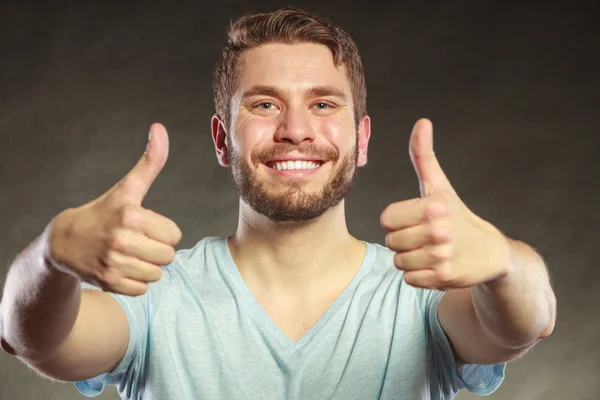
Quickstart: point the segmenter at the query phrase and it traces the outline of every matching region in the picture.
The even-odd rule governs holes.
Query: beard
[[[260,181],[256,173],[241,158],[239,153],[228,140],[229,158],[230,165],[228,169],[234,184],[241,198],[255,211],[267,217],[275,222],[295,222],[308,221],[319,217],[329,209],[337,205],[349,194],[354,183],[357,172],[358,148],[358,134],[357,139],[352,150],[342,158],[333,150],[319,150],[308,146],[304,147],[288,144],[281,144],[277,147],[272,149],[253,152],[251,156],[252,165],[266,164],[266,161],[294,150],[334,164],[339,161],[338,165],[331,172],[329,177],[320,190],[311,193],[306,190],[307,183],[301,179],[290,178],[285,184],[286,190],[275,193],[270,189],[270,185]]]

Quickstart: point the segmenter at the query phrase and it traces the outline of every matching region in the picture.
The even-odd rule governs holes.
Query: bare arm
[[[438,318],[451,343],[458,363],[493,364],[511,360],[521,355],[541,338],[549,336],[555,324],[556,301],[545,265],[541,257],[525,243],[508,239],[500,230],[471,211],[460,198],[439,164],[433,148],[433,128],[430,120],[421,119],[415,125],[411,134],[409,151],[420,185],[421,197],[390,204],[381,215],[382,226],[387,230],[386,245],[396,252],[393,263],[404,272],[403,280],[412,286],[447,291],[438,306]]]
[[[9,270],[0,309],[0,336],[2,347],[45,375],[60,380],[73,381],[93,377],[110,370],[122,359],[128,344],[129,328],[125,313],[116,300],[103,291],[80,291],[80,281],[91,283],[109,292],[137,296],[146,293],[149,283],[158,281],[162,274],[161,266],[170,264],[175,254],[174,246],[181,240],[181,231],[173,221],[141,206],[144,197],[166,162],[168,151],[168,138],[166,130],[159,123],[151,126],[152,138],[143,156],[126,176],[100,197],[82,206],[65,210],[55,217],[41,236],[32,242],[16,259]]]
[[[110,370],[123,357],[128,341],[129,329],[125,315],[119,304],[106,293],[99,291],[80,291],[80,280],[56,269],[50,260],[48,239],[54,227],[63,221],[57,217],[53,223],[16,258],[9,271],[0,309],[2,326],[0,332],[4,349],[48,377],[61,380],[71,381],[89,378]]]
[[[49,378],[66,381],[79,381],[91,378],[112,370],[124,356],[129,342],[129,326],[124,312],[116,300],[106,293],[98,290],[82,290],[81,295],[81,304],[79,313],[72,330],[67,338],[55,353],[41,362],[35,362],[30,365]]]
[[[556,300],[551,287],[549,276],[543,261],[537,253],[523,242],[509,240],[512,254],[513,266],[507,275],[471,288],[450,290],[442,299],[438,313],[441,325],[449,338],[459,364],[492,364],[510,361],[522,355],[540,340],[550,335],[554,327],[556,315]]]

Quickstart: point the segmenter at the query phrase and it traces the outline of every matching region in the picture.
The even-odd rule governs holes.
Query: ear
[[[357,164],[358,168],[366,165],[367,161],[367,155],[368,145],[371,133],[371,121],[369,116],[365,116],[359,123],[357,134],[358,136],[358,148],[359,154]]]
[[[212,136],[215,147],[216,154],[220,165],[225,167],[229,167],[228,150],[226,142],[227,134],[224,123],[220,115],[216,114],[211,118],[211,128]]]

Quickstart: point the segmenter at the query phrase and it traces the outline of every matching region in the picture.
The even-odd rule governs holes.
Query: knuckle
[[[429,256],[434,262],[438,262],[444,260],[445,258],[442,250],[438,249],[439,248],[435,248],[429,251]]]
[[[102,283],[103,287],[108,287],[106,288],[112,289],[118,282],[120,278],[118,274],[114,269],[105,269],[98,272],[96,278],[98,281]]]
[[[394,260],[394,264],[397,266],[395,267],[402,268],[406,264],[405,260],[402,254],[398,253],[396,253],[393,258]]]
[[[162,268],[161,268],[157,266],[155,267],[154,267],[152,272],[151,272],[149,276],[149,280],[150,282],[154,282],[158,281],[162,278],[163,272]]]
[[[142,295],[146,293],[148,289],[148,284],[141,282],[140,283],[140,284],[135,287],[135,288],[128,291],[127,295],[133,296],[137,296]]]
[[[118,219],[119,225],[123,227],[134,228],[138,226],[140,217],[140,214],[136,207],[130,205],[126,205],[121,208]]]
[[[122,231],[114,231],[110,237],[109,240],[108,247],[113,250],[122,251],[127,251],[129,246],[128,239],[127,239]]]
[[[404,274],[403,278],[405,282],[414,287],[419,288],[428,288],[429,286],[427,282],[420,280],[417,274],[409,273],[404,273]]]
[[[385,246],[389,248],[391,248],[393,245],[393,238],[391,233],[389,233],[385,235]]]
[[[433,219],[442,217],[447,215],[447,205],[445,199],[441,198],[437,198],[428,203],[426,207],[425,212],[428,218]]]
[[[166,259],[166,264],[168,264],[172,262],[176,253],[174,248],[170,246],[165,250],[164,254]]]
[[[405,272],[404,277],[403,276],[405,282],[412,286],[416,286],[416,282],[413,278],[411,274],[407,274]]]
[[[176,225],[175,228],[175,244],[179,243],[182,237],[182,232],[180,228]]]
[[[435,261],[442,261],[447,260],[450,256],[450,248],[447,246],[435,246],[430,249],[429,254],[431,258]]]
[[[430,234],[430,239],[434,241],[435,242],[440,242],[445,240],[449,237],[449,233],[447,229],[438,227],[436,228],[431,229]]]
[[[438,211],[444,211],[446,207],[446,199],[441,197],[439,198],[437,198],[429,204],[430,209],[432,209],[432,208]]]
[[[118,266],[120,262],[120,258],[118,252],[117,252],[113,250],[108,250],[102,258],[102,262],[105,268],[103,271],[107,271],[113,268]]]
[[[170,220],[169,221],[170,228],[167,231],[168,233],[166,242],[170,245],[174,245],[178,244],[182,237],[182,233],[180,228],[179,227],[174,221]]]
[[[391,205],[386,206],[380,215],[380,224],[384,227],[389,227],[392,223],[392,215],[394,212],[394,204],[389,204]]]
[[[434,284],[432,288],[439,291],[445,291],[452,287],[450,285],[438,282],[439,283]]]
[[[105,275],[104,280],[106,284],[112,287],[116,285],[118,283],[119,279],[118,275],[115,273],[111,271],[110,273],[106,274]]]
[[[453,270],[451,268],[447,267],[442,267],[444,268],[440,268],[436,269],[436,272],[437,278],[441,287],[447,287],[451,286],[455,279],[455,274]]]

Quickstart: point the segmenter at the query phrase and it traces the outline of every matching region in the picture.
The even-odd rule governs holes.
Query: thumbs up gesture
[[[168,156],[168,135],[164,127],[158,123],[152,125],[150,131],[151,139],[143,156],[126,176],[100,197],[80,207],[68,209],[57,215],[51,224],[48,239],[48,258],[51,264],[61,271],[111,292],[135,296],[146,292],[148,283],[159,280],[162,274],[161,266],[171,263],[175,253],[174,247],[181,239],[181,231],[173,221],[153,211],[142,207],[143,200],[152,184],[164,166]]]
[[[511,264],[509,243],[502,233],[491,224],[471,212],[458,196],[439,164],[433,149],[433,134],[431,121],[422,118],[415,125],[411,134],[409,151],[420,185],[421,197],[398,202],[389,205],[381,214],[381,223],[386,232],[386,246],[395,251],[394,262],[397,267],[404,271],[404,280],[411,286],[443,290],[468,287],[487,282],[508,274]]]

